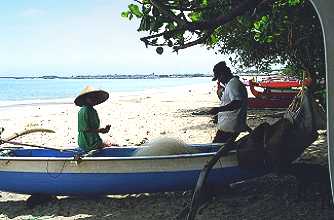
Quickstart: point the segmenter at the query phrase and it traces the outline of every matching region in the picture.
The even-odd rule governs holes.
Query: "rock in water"
[[[190,154],[199,152],[199,150],[189,146],[181,140],[173,138],[164,137],[162,138],[158,138],[153,140],[148,143],[146,147],[139,148],[139,149],[135,154],[134,156],[152,156],[169,155]]]

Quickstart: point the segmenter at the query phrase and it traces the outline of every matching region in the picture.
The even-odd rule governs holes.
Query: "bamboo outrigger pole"
[[[18,137],[32,133],[41,132],[50,133],[54,133],[56,132],[50,129],[40,128],[33,128],[35,129],[30,129],[26,130],[16,133],[15,133],[12,135],[4,139],[3,141],[10,141]],[[5,130],[2,128],[0,130],[0,136],[1,138],[1,133]]]
[[[2,132],[3,134],[4,128],[1,127],[0,130],[0,145],[4,143],[9,143],[9,144],[25,146],[36,147],[48,149],[52,149],[54,148],[50,148],[37,145],[31,144],[23,143],[12,141],[12,140],[21,136],[27,135],[28,134],[40,132],[50,133],[54,133],[56,132],[50,129],[40,128],[38,128],[30,129],[19,132],[12,135],[8,137],[3,139],[1,137]],[[0,148],[2,148],[1,146]]]

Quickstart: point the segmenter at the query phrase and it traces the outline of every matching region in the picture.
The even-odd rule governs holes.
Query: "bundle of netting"
[[[184,142],[181,140],[176,138],[166,137],[160,137],[162,138],[157,138],[150,141],[142,147],[138,149],[138,150],[135,154],[135,156],[150,156],[169,155],[192,154],[198,152],[198,150],[194,148],[189,146]]]

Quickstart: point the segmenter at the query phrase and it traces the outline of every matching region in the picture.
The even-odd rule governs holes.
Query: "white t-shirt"
[[[245,86],[237,77],[233,77],[227,84],[221,98],[221,106],[225,106],[235,100],[241,100],[241,108],[231,111],[224,111],[218,113],[218,129],[222,131],[229,132],[239,132],[247,130],[246,120],[247,116],[248,100],[248,96],[247,91]]]

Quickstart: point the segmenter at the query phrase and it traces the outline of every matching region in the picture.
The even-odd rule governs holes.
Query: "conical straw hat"
[[[91,85],[90,87],[89,85],[85,87],[76,98],[74,101],[75,104],[80,107],[86,104],[87,104],[86,101],[85,97],[90,94],[95,96],[97,100],[96,103],[96,105],[100,104],[106,101],[109,97],[109,93],[103,90],[95,90]]]

